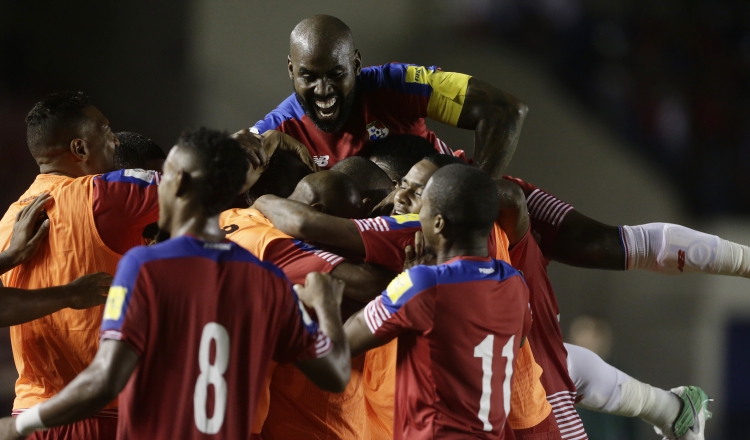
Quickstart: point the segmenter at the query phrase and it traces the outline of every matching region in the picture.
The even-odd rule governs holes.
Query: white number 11
[[[480,408],[478,414],[479,420],[483,422],[483,430],[487,432],[492,431],[493,428],[489,421],[490,402],[492,390],[491,386],[493,353],[494,349],[494,335],[490,334],[478,345],[474,349],[474,357],[482,358],[482,369],[483,373],[482,382],[482,394],[480,400]],[[502,349],[502,356],[507,358],[505,373],[505,378],[503,382],[503,397],[505,416],[507,416],[510,410],[510,383],[513,367],[512,363],[514,355],[513,350],[513,344],[515,335],[513,335]]]

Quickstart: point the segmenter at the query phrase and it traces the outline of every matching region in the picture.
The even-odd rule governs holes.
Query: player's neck
[[[225,234],[219,225],[219,214],[209,217],[202,214],[197,214],[189,212],[190,210],[178,210],[173,217],[170,228],[172,238],[184,235],[191,235],[203,241],[216,242],[224,240]]]
[[[486,239],[484,242],[471,242],[467,243],[461,242],[443,242],[437,250],[437,264],[443,264],[457,257],[488,257],[488,251]]]

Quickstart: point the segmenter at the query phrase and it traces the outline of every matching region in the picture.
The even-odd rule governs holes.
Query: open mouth
[[[314,99],[315,108],[318,115],[322,120],[329,120],[334,119],[335,114],[337,113],[338,105],[338,101],[336,96],[333,96],[325,100]]]
[[[402,210],[402,209],[394,207],[394,208],[392,211],[392,215],[403,215],[407,213]]]

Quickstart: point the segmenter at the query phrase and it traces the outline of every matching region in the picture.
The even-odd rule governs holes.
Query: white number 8
[[[203,328],[199,351],[199,367],[201,372],[196,382],[194,394],[194,417],[197,429],[204,434],[215,434],[220,431],[225,417],[227,400],[227,383],[223,376],[228,368],[230,344],[228,332],[222,325],[215,323],[209,323]],[[214,386],[215,401],[213,415],[209,420],[206,409],[208,388],[209,384]],[[210,364],[210,347],[213,340],[216,345],[214,364]]]

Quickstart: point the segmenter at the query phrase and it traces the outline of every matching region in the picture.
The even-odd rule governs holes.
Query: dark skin
[[[319,15],[304,20],[296,26],[291,36],[290,53],[288,60],[288,71],[296,92],[319,119],[336,120],[348,117],[344,112],[344,98],[354,91],[356,80],[362,69],[361,55],[355,47],[350,30],[339,20],[334,17]],[[475,130],[475,163],[494,178],[500,178],[513,156],[528,109],[526,105],[515,97],[477,78],[471,78],[468,83],[465,99],[457,124],[458,128]],[[336,101],[332,108],[321,109],[316,103],[325,102],[335,96]]]
[[[467,256],[486,257],[488,254],[486,233],[482,232],[473,233],[453,227],[442,214],[434,211],[430,205],[429,198],[425,198],[420,215],[424,245],[417,248],[428,248],[435,252],[435,263],[440,265],[460,256]],[[378,338],[369,330],[363,309],[346,321],[345,328],[346,335],[350,346],[352,357],[357,356],[371,349],[384,345],[389,341]],[[429,181],[424,189],[427,193],[430,189]],[[525,343],[525,339],[521,341],[521,347]],[[422,256],[416,255],[417,259]]]
[[[115,399],[125,386],[137,365],[140,357],[123,341],[105,340],[101,345],[92,363],[58,394],[41,405],[40,414],[43,423],[48,427],[66,424],[94,415]],[[164,166],[164,173],[158,190],[160,210],[159,227],[174,237],[189,234],[208,242],[221,242],[224,238],[224,231],[219,227],[218,214],[210,215],[205,212],[196,194],[201,183],[200,167],[196,159],[179,146],[171,150]],[[295,286],[295,290],[302,301],[316,312],[321,330],[330,338],[334,346],[331,352],[322,358],[294,363],[316,385],[329,391],[342,392],[348,382],[350,371],[349,351],[343,331],[340,310],[343,283],[323,274],[310,273],[305,286]],[[25,438],[16,432],[14,419],[9,417],[0,420],[0,439],[18,439]]]
[[[266,195],[257,200],[254,207],[263,213],[282,232],[301,239],[313,241],[345,250],[361,257],[365,257],[366,253],[364,242],[355,224],[349,218],[340,218],[320,212],[307,205],[291,200]],[[506,233],[511,247],[522,239],[529,227],[529,218],[523,193],[514,183],[495,180],[500,196],[500,209],[497,221]],[[438,168],[429,161],[424,160],[417,163],[403,179],[401,187],[396,191],[393,214],[419,214],[422,208],[422,193],[429,179]]]
[[[597,269],[616,270],[625,270],[625,253],[621,242],[619,228],[601,223],[582,214],[575,210],[571,210],[565,217],[558,232],[551,255],[552,260],[565,264],[578,267]]]

